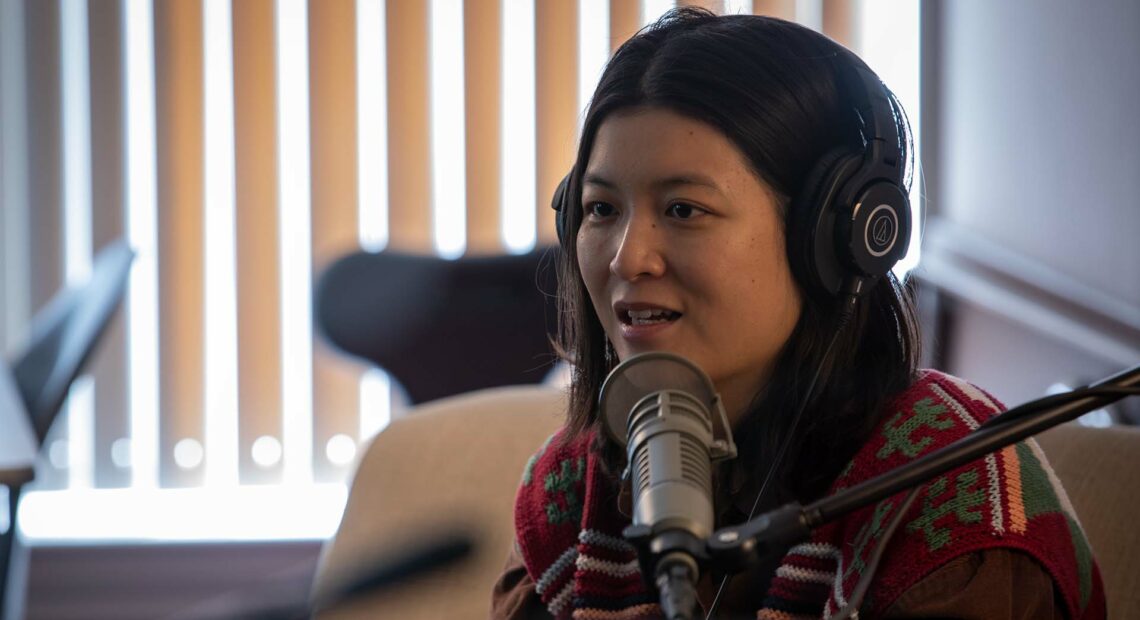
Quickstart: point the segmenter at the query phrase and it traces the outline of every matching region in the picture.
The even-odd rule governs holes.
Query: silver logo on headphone
[[[884,256],[893,248],[897,239],[898,228],[894,209],[886,204],[879,204],[868,217],[865,232],[865,240],[869,253],[876,258]]]
[[[893,230],[893,223],[889,217],[883,216],[878,219],[874,224],[873,239],[876,245],[884,245],[889,243]]]

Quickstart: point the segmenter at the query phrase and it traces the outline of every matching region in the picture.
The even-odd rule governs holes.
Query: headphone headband
[[[860,129],[864,142],[865,166],[885,178],[893,180],[900,185],[904,182],[901,142],[897,131],[895,110],[880,79],[857,55],[844,47],[835,58],[836,74],[840,84],[841,94],[850,97],[860,125]]]

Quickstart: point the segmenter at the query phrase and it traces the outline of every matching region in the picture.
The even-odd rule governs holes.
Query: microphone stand
[[[950,470],[1125,397],[1140,393],[1140,366],[1136,366],[1086,388],[1033,401],[1010,410],[990,420],[968,435],[951,444],[892,471],[805,506],[792,502],[743,524],[718,530],[707,541],[708,556],[712,564],[722,570],[736,572],[774,553],[784,553],[793,545],[806,539],[813,529],[907,489],[923,484]]]

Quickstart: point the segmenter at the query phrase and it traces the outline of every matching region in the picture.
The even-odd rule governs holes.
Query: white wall
[[[957,0],[942,3],[943,20],[942,101],[939,208],[941,213],[1063,273],[1082,280],[1140,308],[1140,98],[1140,2],[1129,0],[1068,1],[1064,0]]]
[[[937,80],[935,100],[928,103],[937,113],[924,121],[937,148],[927,153],[926,174],[932,177],[932,212],[1069,278],[1075,279],[1123,303],[1128,320],[1140,321],[1140,101],[1140,1],[1115,0],[1081,3],[1058,0],[956,0],[925,4],[938,18],[927,26],[936,33],[923,80]],[[1017,318],[962,302],[958,305],[945,358],[947,369],[986,386],[1011,405],[1038,396],[1054,382],[1076,383],[1097,379],[1122,369],[1119,365],[1033,328]]]
[[[22,4],[16,0],[0,0],[0,355],[11,354],[24,330],[29,315],[27,222],[27,175],[26,146],[27,136],[24,94],[25,89],[24,44],[23,30],[24,16]]]

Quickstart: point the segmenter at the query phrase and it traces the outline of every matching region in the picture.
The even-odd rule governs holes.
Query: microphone
[[[696,588],[702,564],[707,561],[706,540],[712,533],[714,518],[712,496],[712,462],[735,457],[736,449],[721,400],[708,376],[697,365],[673,353],[655,352],[633,356],[617,366],[607,378],[600,393],[600,411],[607,434],[626,448],[627,466],[622,479],[631,479],[633,494],[633,522],[622,533],[637,549],[642,573],[650,587],[657,586],[664,615],[669,620],[689,619],[696,608]]]

